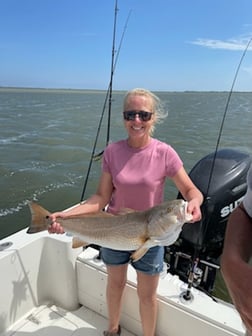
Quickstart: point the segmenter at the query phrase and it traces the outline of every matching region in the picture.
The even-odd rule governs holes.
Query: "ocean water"
[[[0,87],[0,239],[29,225],[30,217],[28,206],[29,201],[33,200],[37,201],[50,211],[62,210],[80,201],[93,149],[98,127],[103,109],[106,95],[106,91],[69,90],[9,89]],[[166,120],[156,126],[155,137],[172,145],[180,155],[188,172],[201,158],[215,150],[225,109],[227,105],[228,92],[157,92],[169,114]],[[219,148],[234,148],[252,154],[252,136],[251,132],[252,118],[252,93],[242,93],[234,92],[231,97],[220,139]],[[124,92],[114,91],[112,98],[110,140],[114,141],[126,137],[121,115]],[[85,198],[95,191],[100,173],[100,161],[92,162],[92,167],[85,192]],[[107,127],[107,107],[100,128],[100,135],[98,139],[95,153],[101,152],[106,145]],[[165,195],[168,200],[176,197],[177,191],[168,180]],[[220,280],[220,292],[224,292],[223,285]]]

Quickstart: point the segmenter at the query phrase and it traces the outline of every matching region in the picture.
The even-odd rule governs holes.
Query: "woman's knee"
[[[137,294],[138,292],[139,300],[143,303],[150,304],[156,301],[157,295],[157,288],[159,279],[159,275],[152,276],[144,274],[139,272],[138,277]]]
[[[121,290],[125,287],[127,279],[127,265],[122,265],[118,266],[107,266],[108,276],[108,286],[113,288],[116,289]]]

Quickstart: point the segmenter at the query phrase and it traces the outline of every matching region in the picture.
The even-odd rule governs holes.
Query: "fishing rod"
[[[102,117],[103,117],[107,102],[109,96],[109,104],[108,113],[109,117],[107,131],[107,136],[106,145],[109,143],[110,139],[110,118],[111,114],[112,98],[112,82],[114,73],[118,59],[122,44],[126,30],[129,19],[131,14],[131,9],[130,11],[127,18],[120,41],[118,49],[113,67],[113,69],[111,66],[111,77],[104,103]],[[102,157],[104,150],[103,150],[99,153],[92,156],[93,160],[98,161]],[[113,50],[112,52],[112,57],[113,55]]]
[[[118,8],[117,4],[117,0],[115,1],[114,18],[113,31],[112,54],[110,80],[109,85],[107,90],[103,107],[100,119],[98,126],[94,144],[89,162],[89,164],[84,184],[81,196],[80,202],[84,201],[84,197],[93,160],[98,160],[102,157],[103,151],[95,156],[95,152],[100,132],[101,127],[107,104],[108,98],[109,98],[108,122],[107,129],[107,135],[106,144],[108,144],[110,137],[110,124],[111,112],[112,100],[113,78],[114,74],[119,55],[122,44],[126,30],[129,19],[131,12],[130,11],[126,21],[122,35],[120,40],[119,47],[116,54],[115,47],[116,34],[117,16]],[[117,57],[114,59],[115,52]]]
[[[246,54],[252,41],[252,36],[248,42],[243,52],[239,62],[234,76],[225,107],[223,116],[217,140],[210,172],[204,203],[208,202],[210,201],[209,192],[210,186],[212,181],[214,168],[216,160],[222,134],[224,125],[226,118],[231,98],[241,65]],[[198,249],[195,248],[194,256],[193,256],[191,269],[188,278],[188,286],[185,292],[182,293],[182,298],[187,301],[192,299],[191,289],[192,289],[194,277],[198,267],[199,259],[198,255],[199,253]],[[202,225],[202,221],[200,224],[200,228],[199,232],[203,231]],[[199,233],[197,241],[197,246],[199,246],[199,241],[200,235]],[[207,226],[206,229],[207,231]]]
[[[108,113],[107,132],[107,143],[106,141],[107,145],[110,139],[110,123],[111,115],[112,97],[113,84],[114,70],[114,63],[115,49],[115,45],[116,29],[117,15],[115,14],[114,26],[113,33],[112,51],[111,64],[111,73],[109,87],[109,102]],[[118,12],[117,1],[118,0],[116,0],[115,5],[115,13],[117,13]]]

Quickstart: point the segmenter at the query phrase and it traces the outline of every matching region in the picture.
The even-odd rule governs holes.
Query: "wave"
[[[20,211],[29,204],[29,201],[28,200],[24,200],[24,201],[19,203],[19,204],[14,207],[13,207],[6,209],[0,209],[0,217],[4,217],[10,215],[11,215]]]
[[[0,209],[0,217],[5,217],[19,212],[29,205],[28,204],[32,201],[36,201],[35,202],[39,201],[39,200],[43,194],[46,194],[53,191],[58,190],[65,188],[70,188],[74,187],[77,182],[78,181],[84,178],[82,177],[84,176],[68,176],[68,181],[63,182],[55,184],[51,183],[39,189],[35,190],[31,196],[24,200],[20,201],[17,205],[7,208]]]
[[[31,137],[33,137],[37,136],[37,132],[35,131],[31,131],[33,132],[28,132],[17,135],[16,136],[12,136],[0,139],[0,145],[7,145],[20,141],[22,139],[30,138],[29,139],[31,142]]]

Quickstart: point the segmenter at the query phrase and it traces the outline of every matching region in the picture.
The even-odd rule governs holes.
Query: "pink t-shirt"
[[[164,192],[165,178],[174,176],[182,166],[183,164],[180,158],[173,148],[169,145],[156,139],[152,138],[150,143],[146,147],[139,149],[133,148],[128,145],[127,140],[122,140],[108,145],[104,152],[102,166],[102,170],[111,174],[114,189],[108,209],[109,212],[116,213],[126,208],[130,208],[136,210],[145,210],[162,202],[164,197]]]

